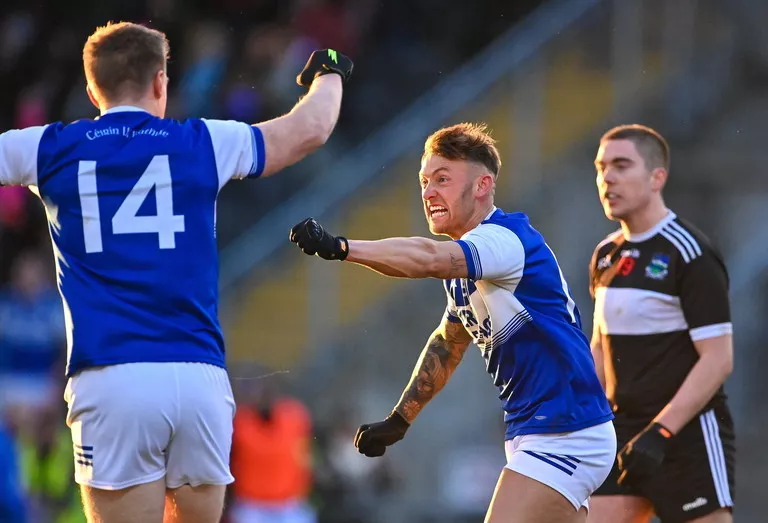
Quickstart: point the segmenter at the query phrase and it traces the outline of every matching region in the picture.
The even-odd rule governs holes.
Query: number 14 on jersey
[[[172,249],[176,247],[174,234],[185,231],[185,220],[183,215],[174,215],[172,181],[168,156],[162,155],[153,158],[144,172],[113,216],[112,221],[112,234],[158,234],[159,249]],[[98,253],[103,251],[102,231],[97,182],[97,167],[95,161],[80,161],[78,173],[78,186],[83,222],[85,249],[87,253]],[[138,212],[153,187],[155,190],[156,216],[139,216]]]

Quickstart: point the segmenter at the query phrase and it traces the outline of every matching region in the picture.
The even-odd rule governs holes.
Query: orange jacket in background
[[[307,499],[311,487],[311,420],[307,409],[298,401],[291,399],[280,399],[274,403],[270,421],[266,421],[256,412],[245,406],[239,407],[235,417],[231,468],[235,479],[233,494],[242,501],[278,503],[284,501]]]

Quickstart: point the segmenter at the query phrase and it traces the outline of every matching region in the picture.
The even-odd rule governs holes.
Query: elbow
[[[313,152],[325,145],[333,132],[334,126],[329,124],[326,122],[319,121],[313,123],[310,127],[306,142],[305,143],[306,147],[309,152]]]
[[[287,116],[290,120],[291,124],[287,127],[289,130],[284,139],[291,144],[294,157],[301,159],[321,148],[326,143],[333,131],[335,123],[322,119],[319,115],[312,117],[305,112],[299,111],[294,111]]]
[[[729,354],[721,363],[721,371],[723,375],[724,379],[731,375],[734,369],[734,365],[733,358],[732,354]]]
[[[734,369],[734,364],[732,352],[728,351],[723,351],[719,353],[713,353],[709,359],[710,368],[720,377],[723,383],[732,373]]]
[[[335,118],[331,118],[331,114],[315,114],[313,118],[308,119],[305,125],[306,132],[304,144],[308,152],[312,152],[324,146],[332,134],[335,127],[336,122]]]
[[[734,365],[733,350],[731,345],[727,349],[720,352],[721,356],[720,358],[719,365],[724,380],[731,375],[734,369]]]

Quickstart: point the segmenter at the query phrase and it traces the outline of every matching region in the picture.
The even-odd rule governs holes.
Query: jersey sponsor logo
[[[693,510],[702,506],[706,505],[708,501],[705,497],[699,497],[691,502],[682,505],[682,510],[686,512]]]
[[[628,276],[633,270],[636,264],[636,259],[632,257],[622,257],[617,267],[617,271],[620,275],[624,276]]]
[[[85,135],[87,140],[91,141],[108,136],[122,136],[128,138],[132,138],[136,136],[146,136],[167,138],[170,134],[163,129],[147,128],[136,130],[130,127],[124,126],[120,127],[108,127],[100,129],[95,129],[87,131]]]
[[[668,275],[669,263],[670,260],[668,255],[659,253],[653,255],[649,264],[645,269],[645,273],[646,277],[656,280],[663,280]]]
[[[639,249],[635,248],[630,248],[632,249],[623,249],[621,252],[620,256],[623,258],[627,258],[627,257],[636,259],[640,257],[640,253]]]
[[[476,342],[481,348],[490,348],[491,330],[491,321],[490,317],[487,313],[481,318],[477,318],[471,306],[470,297],[477,289],[475,282],[471,280],[464,280],[456,279],[451,282],[450,290],[456,306],[456,313],[462,323]]]

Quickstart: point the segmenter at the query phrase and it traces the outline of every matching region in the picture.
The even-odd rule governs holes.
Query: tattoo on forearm
[[[462,273],[462,269],[466,266],[466,260],[462,257],[458,257],[451,253],[450,254],[450,265],[449,278],[452,278]]]
[[[409,383],[395,409],[411,424],[422,409],[446,384],[461,360],[469,343],[468,336],[462,326],[458,325],[450,329],[458,327],[462,332],[457,336],[449,333],[445,336],[438,331],[433,334],[423,351]]]

